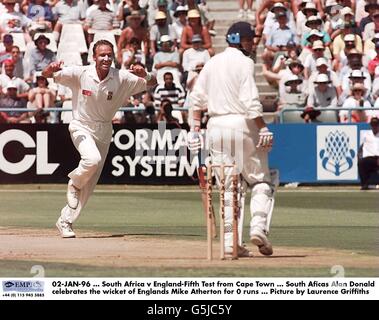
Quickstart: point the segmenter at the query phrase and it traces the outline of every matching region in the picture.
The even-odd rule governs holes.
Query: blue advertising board
[[[370,130],[369,124],[338,124],[334,125],[328,124],[277,124],[269,126],[274,133],[275,141],[274,147],[269,156],[270,168],[280,169],[280,182],[285,183],[295,182],[304,183],[355,183],[359,182],[357,166],[358,158],[358,151],[360,144],[360,134],[362,130]]]

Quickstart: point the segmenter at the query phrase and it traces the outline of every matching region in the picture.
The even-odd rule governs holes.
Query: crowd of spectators
[[[41,71],[52,61],[63,60],[66,65],[86,65],[92,63],[92,46],[97,39],[104,38],[114,43],[115,51],[114,67],[127,70],[132,64],[142,64],[157,75],[158,85],[152,91],[125,101],[124,106],[132,109],[127,112],[119,112],[113,121],[119,123],[152,123],[164,118],[165,109],[180,124],[187,122],[188,113],[179,109],[188,106],[188,95],[202,67],[215,53],[212,43],[215,22],[205,0],[0,0],[0,108],[30,108],[34,112],[1,112],[0,122],[46,122],[50,123],[69,122],[72,118],[70,112],[50,113],[42,111],[49,107],[71,107],[71,93],[69,89],[55,84],[52,80],[41,77]],[[263,44],[263,73],[268,82],[279,89],[278,110],[293,110],[283,113],[285,121],[300,122],[336,121],[343,122],[369,122],[372,117],[379,114],[375,108],[379,106],[379,5],[377,0],[256,0],[255,22],[252,11],[252,0],[239,0],[238,17],[256,24],[256,44]],[[167,99],[170,103],[172,110],[167,106]],[[341,110],[326,110],[343,107]]]
[[[70,112],[45,112],[45,108],[71,108],[72,93],[69,88],[55,84],[52,79],[46,79],[40,73],[52,61],[63,60],[65,65],[88,65],[92,63],[92,44],[99,39],[104,38],[114,43],[115,53],[114,67],[127,70],[133,64],[141,64],[157,75],[158,85],[150,91],[134,97],[123,103],[129,111],[116,113],[114,123],[133,123],[137,124],[152,123],[163,120],[178,126],[187,122],[186,102],[187,92],[191,90],[202,67],[215,52],[212,46],[212,38],[215,34],[214,21],[205,0],[0,0],[0,118],[0,123],[68,123],[72,117]],[[25,108],[29,112],[11,111],[1,111],[6,108]]]
[[[296,110],[283,113],[284,121],[295,122],[349,122],[369,122],[371,118],[379,115],[379,110],[374,109],[379,106],[379,7],[378,0],[295,0],[289,1],[261,0],[256,13],[257,27],[257,43],[260,39],[264,44],[263,61],[263,74],[270,83],[279,88],[278,110]]]

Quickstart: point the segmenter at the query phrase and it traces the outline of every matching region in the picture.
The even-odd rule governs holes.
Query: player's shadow
[[[111,235],[93,235],[85,236],[81,236],[78,238],[87,239],[95,239],[112,238],[121,238],[125,236],[127,236],[127,234],[115,234]]]
[[[79,238],[90,239],[97,239],[116,238],[121,238],[129,236],[171,236],[178,237],[176,236],[187,237],[199,237],[199,235],[197,234],[188,234],[184,235],[182,234],[162,233],[124,233],[126,234],[122,234],[102,235],[94,235],[82,236]]]
[[[264,256],[260,255],[262,256],[254,256],[254,258],[270,259],[274,259],[278,258],[282,259],[291,258],[305,258],[309,256],[305,255],[278,255],[268,256]]]

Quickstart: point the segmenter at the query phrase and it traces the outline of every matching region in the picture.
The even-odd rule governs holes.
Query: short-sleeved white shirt
[[[362,140],[363,148],[363,155],[362,153],[363,158],[368,157],[375,156],[379,156],[379,133],[375,135],[374,134],[372,130],[368,132],[364,133]]]
[[[30,86],[22,79],[18,77],[15,77],[15,76],[11,78],[7,75],[5,74],[0,74],[0,87],[2,87],[2,90],[5,95],[7,91],[6,87],[7,85],[11,80],[17,87],[17,92],[18,94],[25,93],[30,89]]]
[[[100,81],[96,72],[95,65],[81,67],[80,66],[66,67],[54,75],[55,81],[59,84],[69,87],[72,91],[73,119],[84,122],[96,122],[111,123],[113,117],[118,110],[130,96],[146,90],[146,80],[135,75],[126,70],[120,70],[111,68],[106,78]]]

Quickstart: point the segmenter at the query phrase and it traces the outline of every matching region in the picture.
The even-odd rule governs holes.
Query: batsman
[[[240,213],[238,226],[239,232],[238,257],[249,257],[253,254],[242,246],[243,215],[246,189],[251,188],[250,211],[251,209],[250,238],[251,242],[258,247],[260,253],[264,255],[272,255],[273,251],[268,235],[274,202],[275,185],[272,181],[268,164],[268,153],[271,149],[273,142],[273,134],[267,127],[262,115],[262,106],[260,102],[254,76],[254,61],[249,57],[252,53],[255,34],[248,22],[237,22],[232,25],[227,32],[226,39],[228,46],[225,51],[215,56],[206,63],[190,96],[190,103],[193,114],[192,124],[188,139],[189,149],[193,152],[199,152],[202,146],[203,139],[200,135],[200,128],[201,112],[207,110],[210,117],[207,126],[207,142],[213,164],[218,165],[235,163],[240,177],[239,200]],[[226,172],[225,189],[225,254],[231,254],[233,249],[233,236],[232,229],[233,211],[232,172]],[[220,183],[220,173],[215,169],[216,181]]]

